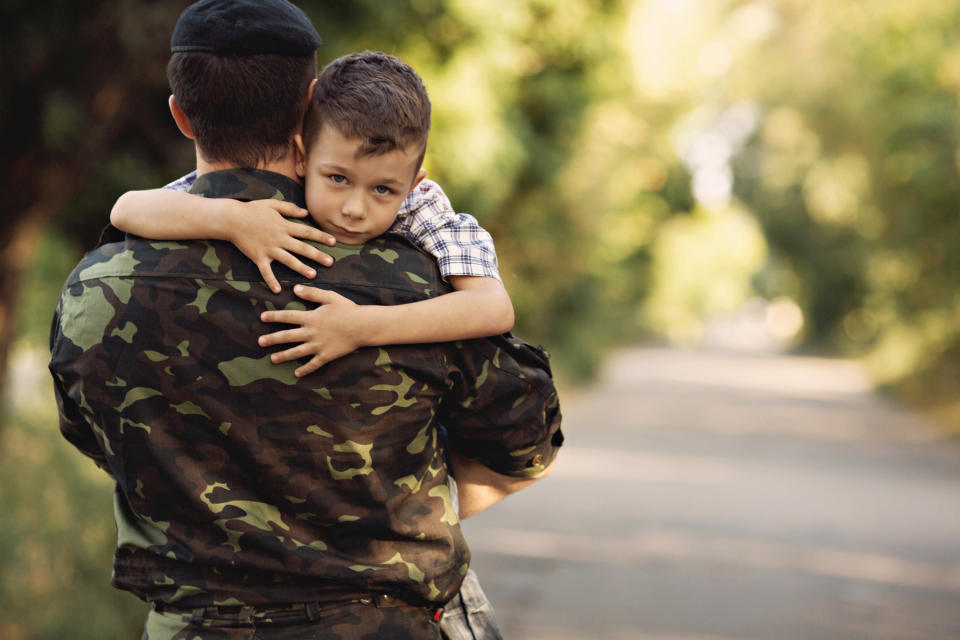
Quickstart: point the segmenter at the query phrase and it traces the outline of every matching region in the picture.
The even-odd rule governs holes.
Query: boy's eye
[[[379,185],[374,188],[375,193],[379,195],[389,195],[393,194],[393,190],[383,185]]]
[[[338,174],[333,174],[329,178],[335,183],[340,184],[344,184],[348,181],[345,176]]]

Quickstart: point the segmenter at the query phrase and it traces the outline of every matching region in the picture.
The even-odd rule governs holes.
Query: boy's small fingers
[[[313,246],[301,241],[298,241],[290,247],[290,250],[297,254],[302,255],[315,261],[325,266],[331,266],[333,263],[333,258],[327,254],[321,251]]]
[[[271,354],[271,361],[274,363],[280,363],[294,360],[311,354],[309,350],[305,345],[301,344],[273,354]]]
[[[283,363],[296,358],[288,353],[288,351],[283,351],[277,353],[271,354],[270,358],[272,363],[277,364]]]
[[[314,257],[314,260],[323,265],[329,267],[333,265],[334,261],[333,257],[321,251],[317,250],[316,253],[316,257]]]
[[[327,290],[317,287],[301,285],[295,285],[294,290],[295,295],[305,300],[325,304],[329,302],[335,294]]]
[[[292,270],[307,278],[312,279],[316,277],[316,271],[302,262],[291,254],[287,252],[284,252],[279,255],[277,259]]]
[[[292,238],[300,238],[308,240],[320,242],[323,236],[323,232],[316,228],[308,225],[292,221],[287,221],[285,230]]]
[[[326,363],[319,355],[315,355],[308,363],[295,370],[295,376],[299,378],[313,373]]]
[[[261,335],[258,340],[259,346],[264,347],[273,346],[279,344],[285,344],[297,342],[301,342],[303,337],[298,333],[296,329],[289,329],[267,334]]]
[[[262,322],[267,323],[301,324],[299,314],[305,313],[297,310],[277,310],[262,312],[260,318]],[[277,333],[284,333],[282,331]]]
[[[290,223],[296,227],[291,227],[290,234],[296,237],[304,238],[304,239],[332,246],[336,244],[336,238],[332,235],[319,229],[307,225],[296,223]]]
[[[281,289],[280,285],[273,272],[270,266],[270,262],[268,261],[263,263],[258,263],[258,268],[264,281],[273,293],[279,293]]]
[[[289,201],[275,200],[269,200],[270,205],[278,212],[287,217],[303,218],[308,214],[307,210]]]

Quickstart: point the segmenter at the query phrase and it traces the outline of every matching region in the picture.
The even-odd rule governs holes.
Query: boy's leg
[[[458,594],[445,605],[443,617],[440,622],[440,630],[446,640],[503,640],[492,606],[482,590],[475,572],[471,569],[465,577]]]

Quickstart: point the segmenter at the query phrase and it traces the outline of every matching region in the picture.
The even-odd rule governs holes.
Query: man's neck
[[[299,184],[302,184],[302,179],[298,176],[296,171],[295,156],[292,154],[288,154],[282,158],[268,163],[262,163],[254,167],[243,167],[230,163],[205,160],[198,151],[196,158],[196,168],[198,176],[215,171],[243,168],[253,168],[278,173],[294,181]]]

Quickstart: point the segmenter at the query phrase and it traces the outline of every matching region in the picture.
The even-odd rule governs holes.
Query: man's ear
[[[319,79],[315,78],[311,80],[311,81],[308,87],[305,104],[304,105],[303,113],[306,114],[307,111],[311,102],[315,87]]]
[[[427,175],[425,169],[420,168],[415,176],[409,189],[408,194],[413,191]]]
[[[298,133],[294,135],[295,151],[295,167],[297,174],[300,178],[304,178],[306,173],[306,152],[304,142],[301,134]]]
[[[170,95],[168,101],[169,108],[178,128],[184,136],[194,141],[195,137],[192,128],[186,115],[178,104],[174,95]]]

